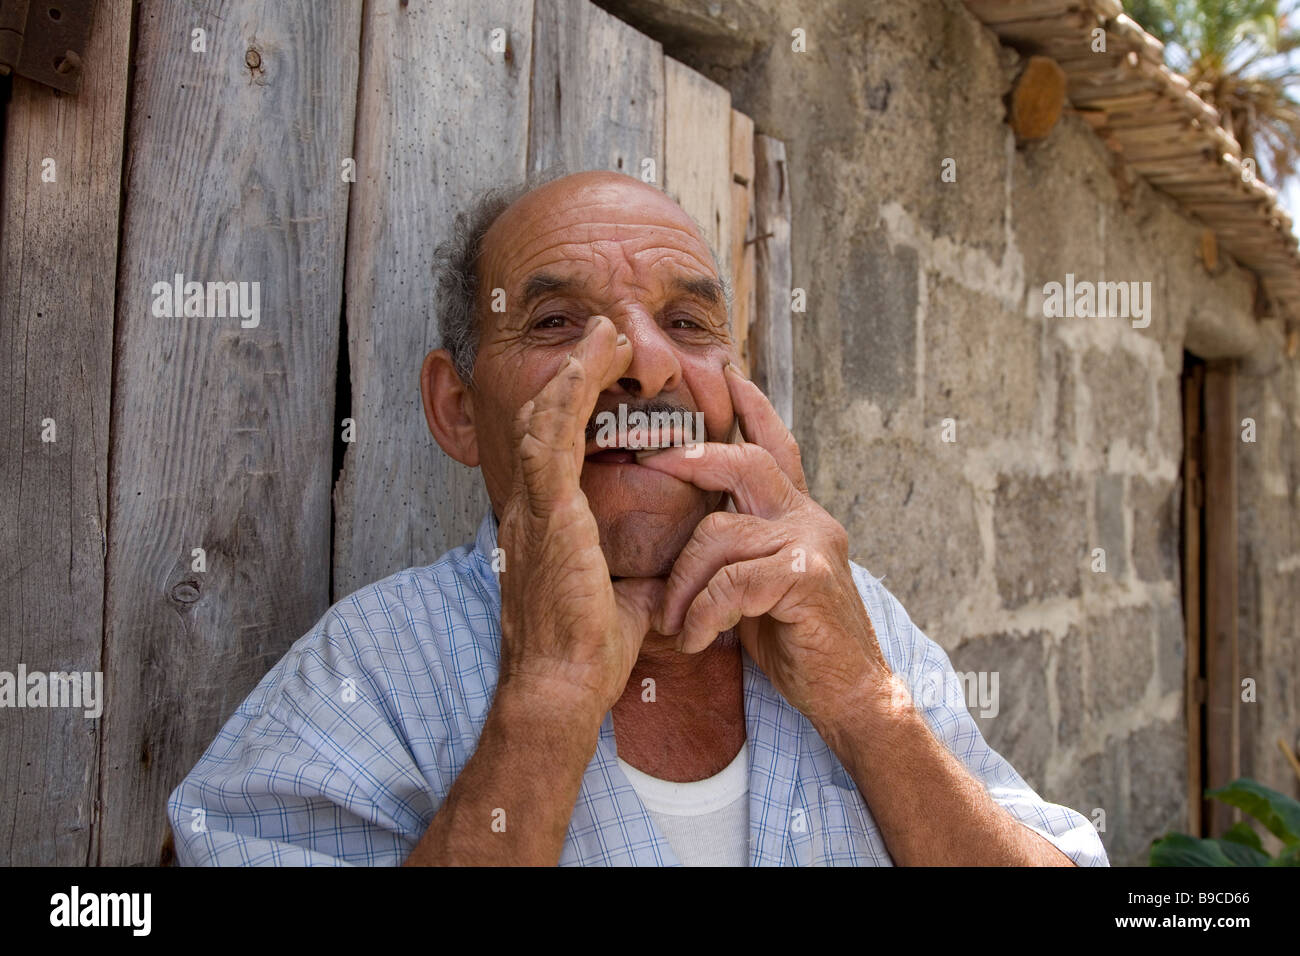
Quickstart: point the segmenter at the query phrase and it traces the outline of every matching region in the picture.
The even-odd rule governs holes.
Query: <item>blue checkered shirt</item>
[[[190,865],[399,865],[412,852],[473,752],[489,711],[498,677],[501,600],[490,558],[496,545],[496,521],[489,513],[472,543],[452,550],[430,566],[407,569],[358,590],[332,607],[275,665],[219,732],[214,742],[169,798],[168,811],[180,863]],[[751,757],[749,776],[749,865],[892,865],[882,835],[853,780],[805,717],[786,701],[742,650],[745,721]],[[928,725],[1001,806],[1080,865],[1107,865],[1106,855],[1094,827],[1078,812],[1043,801],[983,739],[960,694],[932,693],[957,681],[945,653],[915,626],[897,600],[867,571],[854,563],[852,573],[890,667],[908,681]],[[563,865],[681,865],[618,765],[612,713],[602,721],[596,753],[586,768],[559,862]]]

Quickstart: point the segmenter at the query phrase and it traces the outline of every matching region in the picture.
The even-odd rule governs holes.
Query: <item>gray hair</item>
[[[436,248],[434,259],[435,283],[441,345],[450,353],[455,370],[463,382],[472,387],[480,334],[480,265],[484,236],[499,216],[514,202],[532,190],[569,174],[569,169],[556,165],[529,174],[524,182],[491,187],[478,194],[465,210],[456,215],[448,238]],[[722,274],[720,259],[706,236],[705,241],[718,269],[730,326],[734,292],[728,277]],[[702,237],[705,233],[695,221]]]

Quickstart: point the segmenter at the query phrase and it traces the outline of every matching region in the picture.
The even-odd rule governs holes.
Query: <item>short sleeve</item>
[[[917,628],[896,598],[866,570],[853,564],[853,574],[887,660],[894,672],[907,681],[914,701],[932,731],[983,785],[995,801],[1025,826],[1044,837],[1079,866],[1109,866],[1105,850],[1094,826],[1079,812],[1043,800],[1018,774],[1011,764],[986,743],[967,707],[964,685],[952,667],[946,652]]]
[[[168,799],[167,809],[180,865],[295,866],[398,865],[409,855],[436,810],[431,794],[385,704],[381,689],[356,663],[347,639],[340,639],[338,619],[331,628],[328,615],[276,665],[218,733],[216,739]]]

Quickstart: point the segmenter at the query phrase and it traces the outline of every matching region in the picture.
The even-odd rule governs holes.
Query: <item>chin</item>
[[[612,577],[667,577],[682,549],[690,539],[699,521],[716,507],[716,503],[701,499],[692,506],[666,513],[650,512],[631,509],[617,510],[601,508],[598,502],[590,503],[600,531],[600,543]]]

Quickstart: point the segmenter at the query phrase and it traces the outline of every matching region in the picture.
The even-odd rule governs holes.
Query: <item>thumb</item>
[[[650,626],[651,617],[661,605],[667,584],[666,578],[625,578],[612,582],[617,607],[619,628],[623,636],[631,640],[638,649]]]

